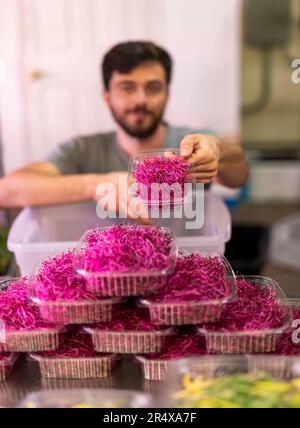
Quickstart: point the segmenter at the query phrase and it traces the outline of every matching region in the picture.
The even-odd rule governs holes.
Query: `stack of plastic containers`
[[[165,228],[144,226],[120,225],[107,228],[89,230],[84,234],[75,250],[56,255],[43,261],[38,267],[33,278],[26,279],[31,303],[31,313],[25,301],[18,307],[28,323],[28,314],[39,320],[38,328],[32,329],[6,330],[6,342],[1,345],[0,352],[29,352],[33,358],[39,362],[42,376],[46,378],[71,379],[93,379],[107,377],[117,364],[122,354],[130,354],[140,363],[146,380],[161,380],[165,378],[171,361],[185,357],[198,355],[201,360],[212,354],[263,354],[276,352],[278,342],[290,328],[292,319],[291,309],[278,284],[269,278],[259,277],[237,277],[224,257],[216,253],[180,252],[179,257],[176,241],[171,231]]]
[[[89,336],[84,341],[90,340],[88,352],[85,346],[83,354],[74,356],[75,348],[70,354],[67,344],[67,332],[62,346],[52,353],[47,352],[30,354],[33,358],[39,362],[42,376],[49,378],[82,378],[89,379],[107,376],[119,359],[118,355],[161,351],[165,339],[174,333],[174,329],[152,325],[147,310],[136,307],[134,301],[127,302],[128,297],[152,293],[162,288],[166,283],[167,276],[174,268],[176,262],[177,250],[176,242],[171,232],[165,228],[121,225],[110,228],[94,229],[84,234],[76,250],[43,261],[36,271],[35,276],[30,288],[31,299],[36,304],[42,318],[48,322],[61,322],[65,325],[83,325],[83,329],[78,334],[82,336]],[[130,246],[126,240],[132,238],[128,235],[123,243],[114,242],[114,235],[124,235],[131,230],[137,236],[133,238],[146,241],[136,248],[137,258],[140,246],[143,250],[148,245],[151,250],[149,260],[145,259],[146,268],[127,268],[111,269],[111,264],[121,257],[125,264],[128,259],[133,259]],[[77,310],[79,306],[85,309],[86,299],[88,299],[89,310]],[[151,232],[158,240],[155,252],[155,242],[151,240]],[[129,328],[124,321],[126,312],[129,324]],[[97,253],[105,249],[101,256]],[[118,324],[122,321],[121,331]],[[99,311],[100,306],[106,310]]]
[[[169,362],[174,359],[192,355],[205,355],[207,351],[202,337],[197,334],[197,325],[204,322],[211,323],[219,321],[226,306],[237,298],[237,294],[234,274],[230,266],[224,257],[217,254],[210,254],[181,252],[174,273],[169,276],[167,288],[160,293],[139,300],[140,305],[148,309],[151,321],[158,326],[172,326],[177,329],[177,335],[170,338],[163,348],[161,353],[157,355],[137,355],[137,359],[141,364],[145,378],[149,380],[164,380]]]

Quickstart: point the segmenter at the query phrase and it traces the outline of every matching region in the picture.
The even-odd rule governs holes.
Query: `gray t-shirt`
[[[129,157],[117,144],[115,131],[114,132],[99,133],[87,136],[80,136],[60,144],[47,154],[45,159],[55,164],[62,174],[106,173],[115,171],[128,170],[128,165]],[[184,127],[176,127],[167,125],[166,139],[163,145],[164,148],[177,148],[183,137],[192,133],[209,133],[209,130],[197,130]]]

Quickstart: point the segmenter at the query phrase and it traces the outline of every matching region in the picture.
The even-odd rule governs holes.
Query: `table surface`
[[[0,407],[4,405],[9,407],[17,405],[24,397],[30,393],[41,390],[68,389],[82,388],[115,389],[125,389],[146,392],[154,395],[158,394],[164,382],[145,380],[140,367],[138,363],[132,361],[132,357],[128,356],[123,358],[120,364],[112,373],[110,377],[100,379],[82,380],[57,379],[43,378],[40,375],[38,363],[30,359],[29,355],[23,355],[16,364],[12,372],[5,382],[0,382]]]

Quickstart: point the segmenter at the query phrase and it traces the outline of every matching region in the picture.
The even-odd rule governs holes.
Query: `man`
[[[242,149],[238,144],[226,142],[219,138],[208,134],[204,131],[197,132],[189,129],[170,126],[162,120],[168,99],[172,70],[172,62],[168,52],[152,43],[139,41],[118,44],[105,55],[102,65],[103,81],[104,85],[103,98],[111,112],[116,123],[116,131],[77,138],[60,145],[46,157],[44,161],[34,163],[16,171],[0,180],[0,206],[15,207],[60,203],[97,199],[96,190],[99,183],[110,183],[115,184],[117,199],[120,180],[127,180],[127,171],[129,157],[143,150],[180,146],[181,155],[193,164],[197,182],[210,183],[215,177],[218,182],[230,187],[239,187],[246,183],[248,176],[248,164]],[[128,214],[126,199],[121,197],[117,209]]]

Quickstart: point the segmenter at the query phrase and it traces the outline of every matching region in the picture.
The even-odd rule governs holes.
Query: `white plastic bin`
[[[281,264],[289,266],[296,269],[300,270],[300,213],[295,213],[279,221],[272,226],[271,232],[270,255],[271,260]]]
[[[98,226],[106,226],[129,221],[125,219],[99,219],[96,214],[96,204],[91,202],[67,204],[29,208],[25,208],[18,216],[12,226],[8,239],[8,248],[14,253],[22,275],[30,275],[35,265],[42,259],[74,247],[84,232],[89,229]],[[156,224],[172,228],[178,240],[179,248],[191,251],[199,250],[208,253],[216,253],[224,254],[225,244],[231,237],[231,220],[229,211],[221,198],[207,191],[204,200],[204,226],[200,229],[185,229],[185,219],[154,219]]]

